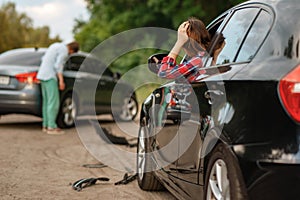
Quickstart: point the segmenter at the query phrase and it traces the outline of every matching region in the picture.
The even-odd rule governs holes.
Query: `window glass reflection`
[[[252,22],[259,11],[259,9],[257,8],[249,8],[245,9],[242,9],[235,12],[224,29],[222,33],[225,38],[225,42],[226,44],[220,53],[217,59],[216,60],[216,65],[228,63],[234,62],[233,61],[238,50],[240,46],[243,41],[243,39],[247,32]]]
[[[271,15],[265,11],[262,10],[251,29],[243,45],[236,61],[237,62],[250,61],[253,57],[266,36],[271,26],[272,20]]]

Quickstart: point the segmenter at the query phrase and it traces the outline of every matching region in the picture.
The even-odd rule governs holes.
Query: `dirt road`
[[[106,199],[175,199],[167,192],[146,192],[139,189],[136,181],[130,183],[126,185],[121,185],[115,186],[114,183],[122,179],[124,172],[115,170],[109,167],[101,168],[87,168],[82,166],[88,164],[97,164],[99,163],[84,147],[77,133],[75,128],[68,129],[64,135],[55,136],[46,134],[41,132],[41,119],[35,117],[24,115],[9,115],[3,116],[0,120],[0,199],[8,200],[15,199],[28,199],[32,200],[41,199],[45,200],[50,199],[60,200],[70,199],[74,200],[79,199],[87,200]],[[111,180],[107,182],[98,182],[94,185],[86,188],[79,192],[73,190],[70,184],[82,178],[90,178],[92,177],[107,177]],[[105,125],[112,130],[115,130],[115,124],[109,121]]]

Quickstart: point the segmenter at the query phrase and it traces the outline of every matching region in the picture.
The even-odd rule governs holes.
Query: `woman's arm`
[[[169,57],[174,59],[175,61],[179,54],[184,44],[188,41],[189,37],[188,38],[187,30],[189,26],[189,24],[186,20],[186,22],[183,22],[179,27],[177,33],[177,40],[175,44],[171,50],[168,55]]]
[[[186,62],[181,64],[177,65],[175,59],[169,56],[164,57],[160,65],[159,71],[158,72],[158,76],[162,78],[173,79],[183,76],[188,75],[194,72],[194,70],[198,69],[198,68],[203,66],[202,57],[199,55],[197,55]]]

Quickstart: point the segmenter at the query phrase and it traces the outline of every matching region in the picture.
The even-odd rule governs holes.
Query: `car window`
[[[65,70],[78,71],[80,68],[85,58],[86,57],[80,56],[71,56],[67,61],[65,66]]]
[[[35,52],[37,51],[27,52],[21,51],[19,52],[9,52],[1,54],[0,59],[0,64],[11,65],[30,66],[40,66],[42,58],[42,57],[44,54],[44,52]]]
[[[223,28],[220,27],[223,26],[223,22],[224,20],[227,21],[230,16],[230,13],[226,13],[228,14],[225,14],[211,23],[212,24],[209,24],[207,28],[211,36],[212,40],[211,44],[210,45],[207,50],[208,54],[206,54],[203,58],[203,62],[206,67],[216,63],[213,63],[214,48],[217,46],[216,44],[221,34],[221,33],[217,31],[219,31]]]
[[[272,24],[272,17],[269,13],[262,9],[259,15],[255,21],[250,31],[249,32],[236,60],[236,62],[239,62],[250,61],[253,57],[262,43],[266,36],[269,31]]]
[[[257,15],[260,9],[256,8],[247,8],[245,9],[241,9],[234,12],[233,15],[227,23],[222,31],[221,30],[222,35],[225,39],[225,45],[220,53],[216,59],[215,57],[215,62],[217,65],[222,64],[234,62],[234,60],[239,49],[253,21]]]
[[[94,58],[85,58],[87,59],[83,62],[81,70],[85,72],[92,73],[96,75],[98,74],[99,75],[102,71],[103,73],[104,67],[103,63],[99,60]]]
[[[96,61],[95,60],[90,58],[86,58],[82,65],[81,70],[81,71],[89,73],[95,74],[96,72],[95,68],[97,67]]]

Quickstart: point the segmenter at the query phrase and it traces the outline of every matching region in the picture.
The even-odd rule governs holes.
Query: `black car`
[[[143,190],[157,190],[166,188],[179,199],[299,199],[300,171],[300,11],[299,0],[258,0],[245,2],[226,11],[208,25],[208,29],[212,36],[213,40],[204,64],[203,73],[193,83],[188,83],[180,78],[155,90],[143,103],[140,115],[140,124],[137,162],[138,184]],[[225,37],[225,45],[214,65],[210,56],[215,45],[220,37]],[[150,56],[149,63],[149,69],[155,71],[155,65]],[[155,56],[161,58],[164,54]]]
[[[100,60],[84,52],[80,52],[69,56],[65,64],[63,73],[66,86],[66,89],[60,93],[61,105],[57,120],[58,125],[63,128],[73,126],[75,118],[79,115],[94,114],[105,114],[112,113],[117,120],[129,121],[134,119],[138,112],[138,105],[133,87],[121,80],[119,73],[114,73],[104,66]],[[41,116],[41,106],[42,102],[40,85],[36,77],[38,69],[40,65],[42,56],[45,54],[46,48],[23,48],[11,50],[0,54],[0,115],[10,114],[14,113],[21,114],[28,114]],[[116,93],[116,97],[114,101],[111,100],[114,89],[117,83],[119,89]]]

